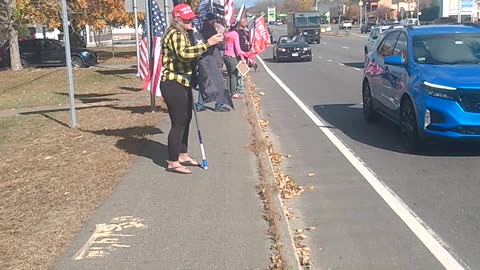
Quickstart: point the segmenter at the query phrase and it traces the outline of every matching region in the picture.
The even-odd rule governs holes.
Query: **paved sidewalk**
[[[99,208],[92,218],[81,231],[62,257],[58,260],[54,269],[164,269],[168,270],[179,269],[233,269],[268,269],[270,240],[267,234],[268,227],[262,216],[262,203],[256,192],[256,186],[258,179],[255,156],[248,149],[250,130],[245,114],[245,106],[243,102],[236,102],[237,110],[229,113],[216,113],[208,110],[199,114],[209,165],[209,169],[193,168],[193,175],[179,175],[165,172],[167,153],[166,141],[170,124],[167,116],[163,119],[160,126],[161,133],[154,136],[138,154],[138,158],[122,181],[112,194]],[[193,156],[200,160],[199,147],[195,126],[192,119],[190,142],[190,151]],[[128,149],[128,145],[118,145],[124,149]]]

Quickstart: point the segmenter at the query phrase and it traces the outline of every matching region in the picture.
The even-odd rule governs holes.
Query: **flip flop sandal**
[[[168,168],[168,166],[166,170],[169,172],[171,172],[179,174],[192,174],[192,171],[187,171],[181,170],[181,168],[188,169],[183,166],[178,166],[176,167]]]
[[[192,159],[192,160],[187,161],[183,162],[179,162],[184,166],[190,166],[199,167],[200,165],[200,163],[195,160]]]

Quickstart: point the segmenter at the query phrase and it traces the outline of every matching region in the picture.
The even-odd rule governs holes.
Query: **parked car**
[[[410,18],[406,19],[402,19],[400,22],[401,25],[420,25],[420,23],[418,19],[414,18]]]
[[[376,42],[382,34],[383,33],[389,29],[402,28],[407,27],[404,25],[386,25],[382,26],[377,26],[373,27],[368,38],[366,43],[364,47],[364,51],[365,55],[367,55],[369,51],[373,48]]]
[[[300,36],[293,36],[283,35],[279,37],[278,41],[273,47],[273,60],[276,62],[288,60],[312,61],[312,54],[310,45],[306,42],[304,37]]]
[[[19,44],[21,63],[23,68],[29,67],[50,66],[66,66],[66,60],[64,43],[57,40],[49,39],[28,39],[24,40],[19,40]],[[71,47],[71,57],[72,65],[78,68],[92,66],[98,64],[99,56],[98,52],[85,48]],[[0,64],[7,66],[10,66],[10,55],[8,43],[6,43],[0,50]]]
[[[361,33],[370,33],[372,29],[372,28],[376,26],[376,23],[366,23],[368,24],[363,24],[361,28]]]
[[[480,140],[480,75],[480,27],[476,25],[436,25],[434,26],[410,26],[405,28],[388,30],[372,51],[368,53],[365,62],[364,78],[362,83],[363,111],[364,119],[368,122],[375,122],[382,116],[393,121],[400,126],[400,135],[404,145],[410,151],[416,151],[429,137],[464,140],[471,139]]]
[[[344,20],[340,25],[340,27],[339,25],[340,30],[347,29],[351,29],[352,27],[352,22],[349,20]]]

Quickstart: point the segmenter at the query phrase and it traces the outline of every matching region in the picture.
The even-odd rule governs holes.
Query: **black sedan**
[[[290,36],[284,35],[279,37],[278,42],[274,45],[273,50],[273,60],[276,62],[288,60],[312,61],[312,53],[310,45],[306,42],[304,38],[300,36]]]
[[[64,44],[60,41],[51,39],[27,39],[25,40],[20,40],[19,43],[21,62],[23,68],[29,67],[48,66],[66,66],[66,60]],[[95,51],[84,48],[71,47],[71,57],[72,65],[79,68],[91,66],[98,64],[99,54]],[[9,66],[10,60],[9,58],[10,54],[8,44],[7,42],[0,50],[0,62],[3,58],[2,64],[5,66]]]

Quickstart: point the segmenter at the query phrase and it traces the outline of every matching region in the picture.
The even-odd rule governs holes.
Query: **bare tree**
[[[391,17],[391,11],[390,7],[385,6],[381,5],[374,11],[374,13],[377,18],[386,20]]]
[[[15,20],[16,0],[0,0],[0,29],[7,38],[9,43],[10,51],[10,61],[12,70],[17,70],[21,69],[20,57],[18,43],[18,32],[16,28]]]
[[[356,20],[359,18],[360,10],[358,4],[350,4],[348,7],[346,15],[349,19]]]

